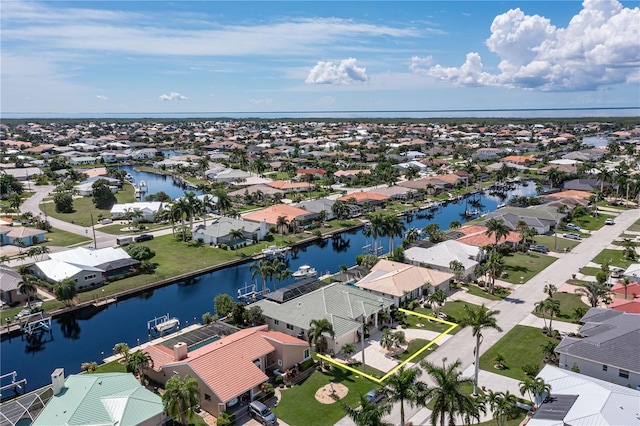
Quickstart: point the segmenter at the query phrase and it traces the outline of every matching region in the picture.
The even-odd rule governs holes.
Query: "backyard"
[[[524,365],[533,364],[542,367],[542,361],[543,355],[542,346],[548,342],[558,343],[558,341],[545,336],[540,329],[521,325],[516,325],[495,344],[484,353],[480,358],[480,369],[513,378],[517,380],[524,380],[525,375],[522,369]],[[501,354],[505,357],[503,363],[505,368],[501,370],[494,368],[495,362],[494,360],[497,354]]]

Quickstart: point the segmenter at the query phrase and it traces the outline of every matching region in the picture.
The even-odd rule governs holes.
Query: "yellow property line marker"
[[[457,324],[449,321],[412,311],[400,308],[399,311],[403,312],[403,313],[439,322],[451,326],[407,359],[405,360],[388,372],[381,378],[377,378],[350,366],[330,358],[324,355],[317,354],[318,358],[328,362],[346,370],[353,372],[379,384],[385,381],[390,376],[405,365],[410,362],[423,352],[449,333],[458,326]]]

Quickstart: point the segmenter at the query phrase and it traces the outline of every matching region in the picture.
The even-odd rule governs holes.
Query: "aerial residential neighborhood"
[[[638,303],[640,220],[639,128],[633,120],[564,122],[560,124],[493,120],[491,124],[437,122],[196,120],[170,124],[159,121],[59,121],[3,122],[0,143],[3,152],[1,205],[3,374],[1,411],[9,425],[28,418],[35,424],[83,423],[82,413],[101,401],[116,401],[116,388],[126,392],[127,410],[96,413],[108,423],[161,425],[170,420],[191,424],[357,424],[358,414],[372,413],[395,424],[429,424],[444,371],[454,371],[463,404],[436,412],[460,425],[466,416],[487,423],[573,424],[582,413],[598,424],[618,424],[634,417],[640,385]],[[39,360],[37,369],[6,340],[20,335]],[[82,345],[65,355],[52,353],[57,341]],[[398,381],[407,380],[414,394],[403,394]],[[88,338],[85,330],[96,330],[101,338]],[[613,396],[620,402],[614,409],[606,401]],[[77,407],[74,415],[64,413],[65,407]]]

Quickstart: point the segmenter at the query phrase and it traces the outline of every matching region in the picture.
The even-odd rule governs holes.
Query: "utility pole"
[[[96,240],[95,227],[94,222],[93,215],[91,212],[91,221],[93,236],[94,245],[94,249],[97,249],[97,244]]]
[[[364,306],[363,308],[362,325],[362,331],[361,335],[362,343],[362,370],[364,374],[366,372],[365,359],[365,326],[366,318],[364,310]]]

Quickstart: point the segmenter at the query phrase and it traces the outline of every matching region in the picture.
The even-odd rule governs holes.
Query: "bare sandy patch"
[[[343,398],[348,394],[349,389],[344,385],[340,383],[330,383],[318,389],[315,395],[316,400],[323,404],[330,404],[334,403]]]

